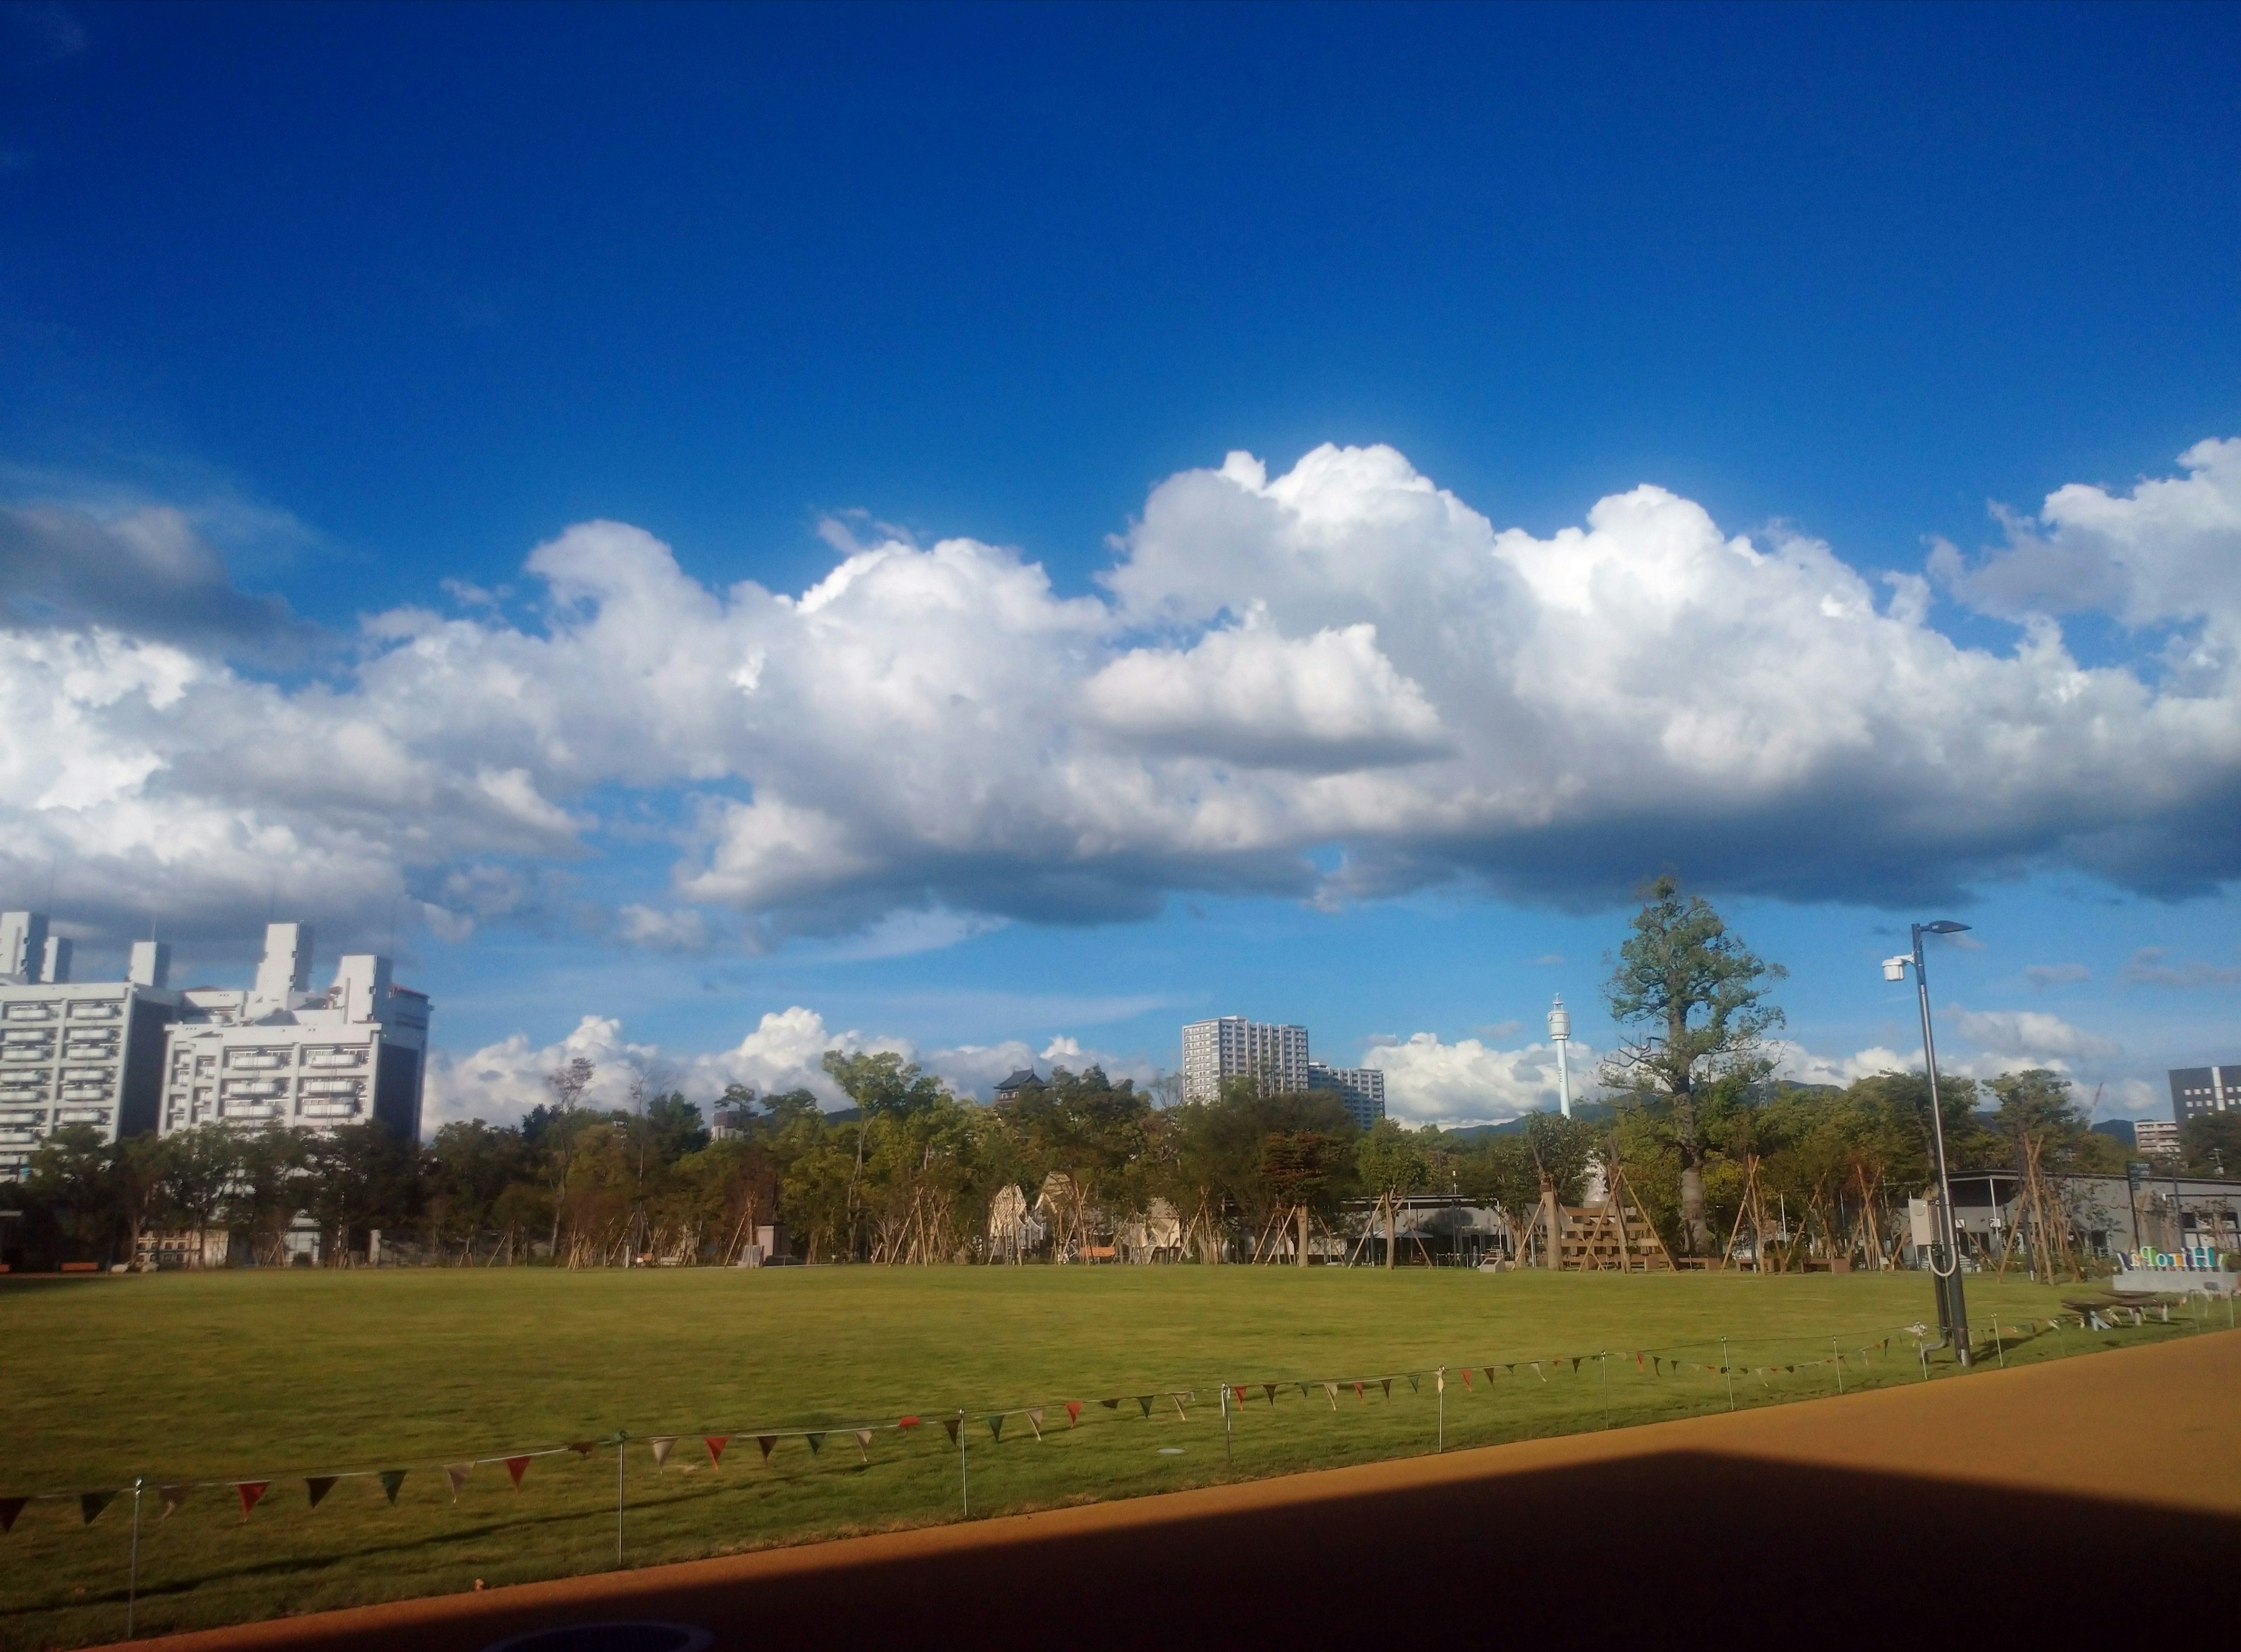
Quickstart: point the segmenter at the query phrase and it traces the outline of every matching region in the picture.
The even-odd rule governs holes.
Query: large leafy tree
[[[1638,1097],[1669,1120],[1679,1162],[1679,1203],[1683,1249],[1689,1254],[1707,1254],[1714,1242],[1706,1217],[1704,1176],[1707,1146],[1699,1115],[1700,1094],[1710,1085],[1766,1073],[1763,1037],[1783,1022],[1783,1013],[1766,997],[1768,984],[1787,974],[1780,965],[1763,962],[1729,931],[1717,912],[1700,896],[1685,895],[1670,874],[1653,878],[1642,890],[1643,901],[1606,983],[1606,1003],[1615,1023],[1638,1032],[1624,1039],[1603,1066],[1602,1082]]]
[[[241,1162],[241,1144],[235,1132],[217,1122],[194,1126],[162,1139],[160,1195],[166,1217],[194,1236],[187,1254],[190,1267],[199,1267],[204,1259],[203,1236],[216,1226]]]

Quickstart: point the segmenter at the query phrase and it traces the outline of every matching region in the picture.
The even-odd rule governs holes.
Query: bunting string
[[[1810,1359],[1689,1358],[1714,1341],[1432,1367],[1359,1375],[1222,1382],[1240,1415],[1255,1388],[1270,1410],[1280,1410],[1282,1390],[1294,1388],[1306,1400],[1320,1394],[1335,1414],[1342,1388],[1365,1406],[1374,1386],[1382,1403],[1391,1403],[1396,1378],[1419,1396],[1424,1375],[1435,1378],[1435,1392],[1444,1395],[1448,1370],[1462,1377],[1465,1393],[1495,1395],[1502,1379],[1515,1384],[1522,1367],[1546,1387],[1553,1373],[1568,1382],[1580,1378],[1589,1361],[1606,1371],[1609,1359],[1633,1359],[1638,1375],[1654,1383],[1696,1375],[1753,1378],[1770,1391],[1775,1380],[1836,1368],[1866,1373],[1890,1356],[1895,1341],[1917,1360],[1946,1345],[1928,1325],[1917,1323],[1842,1347]],[[906,1441],[924,1420],[914,1413],[866,1421],[817,1427],[738,1428],[638,1436],[624,1433],[455,1460],[439,1465],[454,1503],[477,1467],[501,1463],[517,1495],[537,1459],[566,1454],[586,1458],[603,1449],[626,1450],[631,1438],[644,1438],[659,1473],[679,1439],[699,1437],[712,1471],[720,1471],[725,1449],[734,1437],[753,1437],[766,1466],[783,1441],[800,1440],[814,1460],[831,1433],[841,1432],[858,1444],[860,1464],[869,1465],[879,1435],[890,1432]],[[294,1480],[304,1485],[308,1508],[319,1508],[345,1480],[375,1481],[388,1505],[396,1506],[411,1468],[391,1467],[153,1482],[164,1521],[200,1489],[231,1488],[246,1523],[276,1483]],[[0,1494],[0,1536],[10,1534],[32,1502],[74,1502],[81,1526],[91,1526],[135,1481],[97,1488]],[[2036,1337],[2067,1328],[2104,1331],[2164,1323],[2134,1308],[2109,1306],[2009,1321],[1990,1336]],[[1114,1413],[1133,1400],[1141,1422],[1151,1422],[1161,1397],[1172,1403],[1178,1422],[1189,1423],[1198,1389],[1178,1389],[1059,1400],[1069,1429],[1078,1428],[1089,1403]],[[1028,1437],[1044,1442],[1047,1404],[977,1411],[953,1410],[940,1418],[948,1444],[958,1445],[962,1424],[976,1418],[1000,1447],[1009,1419],[1024,1418]]]

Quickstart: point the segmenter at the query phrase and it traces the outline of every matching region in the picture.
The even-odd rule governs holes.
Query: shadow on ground
[[[2241,1518],[2067,1496],[1686,1451],[1009,1542],[757,1578],[665,1580],[593,1607],[534,1606],[402,1631],[416,1652],[473,1652],[531,1629],[599,1620],[663,1620],[712,1630],[715,1649],[802,1646],[897,1649],[1004,1644],[1026,1648],[1366,1647],[1449,1635],[1457,1649],[1532,1637],[1615,1647],[1957,1642],[2184,1631],[2224,1622],[2222,1585],[2241,1543]],[[327,1649],[394,1647],[400,1629],[307,1623],[302,1644]]]

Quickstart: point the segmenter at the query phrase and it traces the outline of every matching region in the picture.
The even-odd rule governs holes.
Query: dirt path
[[[654,1619],[707,1629],[717,1648],[1013,1646],[1034,1648],[1323,1647],[1451,1635],[1477,1644],[1531,1633],[1734,1647],[1758,1635],[1823,1644],[2097,1629],[2128,1634],[2220,1625],[2241,1539],[2241,1334],[2231,1334],[1833,1400],[1305,1475],[1237,1486],[349,1611],[140,1643],[179,1652],[237,1648],[476,1652],[506,1636],[548,1626]]]

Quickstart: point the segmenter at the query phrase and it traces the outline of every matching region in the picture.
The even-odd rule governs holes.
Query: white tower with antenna
[[[1562,1115],[1569,1120],[1572,1115],[1572,1099],[1569,1087],[1567,1053],[1569,1037],[1569,1017],[1560,996],[1556,995],[1548,1018],[1549,1035],[1556,1050],[1559,1067],[1560,1100]]]

